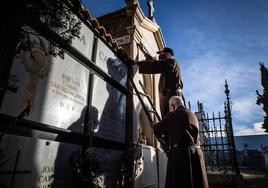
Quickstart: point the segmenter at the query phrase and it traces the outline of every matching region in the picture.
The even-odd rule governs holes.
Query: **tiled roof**
[[[106,31],[105,27],[101,26],[97,19],[93,17],[92,16],[89,10],[82,5],[80,3],[79,11],[84,18],[89,21],[94,28],[99,32],[112,47],[117,51],[121,58],[122,58],[127,61],[129,59],[128,55],[124,52],[122,47],[118,45],[117,41],[114,39],[113,38],[111,34]]]

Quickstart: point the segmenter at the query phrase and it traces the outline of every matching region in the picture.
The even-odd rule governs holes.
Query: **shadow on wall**
[[[86,167],[85,165],[92,161],[84,161],[84,165],[81,160],[88,160],[82,157],[82,146],[64,143],[60,143],[58,147],[57,154],[54,165],[55,170],[53,179],[55,179],[51,185],[53,187],[62,187],[66,188],[84,187],[88,182],[85,180],[89,178],[86,170],[94,170],[93,167]],[[68,129],[75,133],[76,132],[80,133],[84,132],[84,124],[87,107],[84,107],[79,118],[68,127]],[[93,125],[93,133],[99,130],[98,111],[96,107],[90,106],[88,113],[89,119],[91,123],[90,125]]]

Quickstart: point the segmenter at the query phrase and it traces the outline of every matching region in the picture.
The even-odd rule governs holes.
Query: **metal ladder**
[[[151,113],[155,114],[159,122],[161,119],[161,118],[156,109],[152,101],[150,96],[148,94],[145,87],[144,86],[140,80],[139,79],[139,83],[143,91],[144,92],[140,92],[137,88],[133,80],[131,79],[130,78],[130,82],[135,92],[135,93],[139,100],[143,108],[150,123],[150,127],[153,129],[152,125],[154,122],[152,118]],[[168,147],[166,143],[162,137],[161,138],[157,137],[157,139],[159,142],[162,148],[165,151],[166,155],[168,151]],[[145,104],[144,101],[141,96],[145,96],[148,100],[150,104],[150,106],[152,110],[148,109]]]
[[[152,109],[147,109],[149,113],[151,113],[155,114],[159,122],[161,119],[161,118],[156,109],[152,101],[150,96],[148,94],[146,89],[140,80],[139,79],[139,83],[143,91],[144,92],[140,92],[139,90],[139,94],[146,97],[150,104],[151,108]]]

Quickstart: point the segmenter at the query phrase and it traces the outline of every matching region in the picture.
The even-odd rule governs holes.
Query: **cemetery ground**
[[[210,187],[211,188],[268,188],[268,171],[262,168],[254,168],[256,169],[250,168],[242,168],[244,167],[240,168],[240,175],[236,175],[228,174],[224,175],[215,173],[210,173],[208,176]]]

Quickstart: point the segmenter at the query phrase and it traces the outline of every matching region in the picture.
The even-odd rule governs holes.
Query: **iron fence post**
[[[231,107],[231,103],[229,95],[230,94],[230,90],[228,88],[227,80],[225,80],[225,92],[226,96],[225,109],[226,120],[227,126],[226,125],[227,131],[227,137],[229,140],[230,146],[229,144],[230,149],[231,161],[232,159],[234,169],[236,174],[240,174],[240,172],[237,161],[236,153],[236,149],[234,139],[233,131],[232,120]]]

